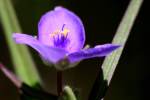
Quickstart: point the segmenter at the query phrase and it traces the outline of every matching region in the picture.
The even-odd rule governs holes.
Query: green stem
[[[12,33],[15,32],[21,32],[21,29],[18,22],[13,6],[11,0],[0,0],[0,16],[1,22],[3,26],[5,33],[5,37],[10,51],[12,62],[13,62],[16,74],[26,83],[31,86],[32,84],[32,86],[40,82],[40,81],[37,70],[36,71],[35,65],[32,59],[28,50],[25,46],[16,45],[12,39]]]
[[[66,97],[66,99],[64,100],[77,100],[75,95],[71,88],[69,86],[65,86],[63,92],[65,93]]]

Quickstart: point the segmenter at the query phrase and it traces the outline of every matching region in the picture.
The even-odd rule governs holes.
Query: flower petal
[[[35,38],[29,35],[24,34],[14,33],[13,35],[13,39],[14,39],[16,43],[29,45],[30,46],[36,50],[43,58],[45,60],[52,63],[55,63],[61,59],[63,59],[67,52],[62,49],[48,46],[46,46],[41,43]]]
[[[79,51],[80,52],[75,52],[68,55],[68,58],[71,63],[77,62],[82,60],[85,59],[96,57],[100,57],[108,55],[110,53],[119,47],[119,45],[107,44],[103,44],[105,45],[99,45],[94,48],[91,48]]]
[[[40,20],[38,26],[38,39],[44,44],[50,46],[54,46],[54,40],[53,42],[54,38],[50,36],[59,30],[60,32],[63,28],[68,30],[67,38],[69,43],[67,43],[67,46],[63,49],[66,49],[69,53],[74,52],[82,49],[85,41],[85,34],[84,27],[82,23],[82,22],[79,17],[72,12],[62,7],[57,7],[52,11],[50,11],[43,15]]]

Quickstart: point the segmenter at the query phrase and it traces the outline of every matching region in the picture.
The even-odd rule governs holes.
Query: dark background
[[[12,0],[14,4],[20,23],[24,33],[27,33],[31,34],[36,35],[37,31],[37,24],[39,20],[41,15],[50,10],[54,8],[55,6],[60,5],[65,7],[76,13],[82,20],[84,24],[86,33],[86,44],[90,44],[92,46],[105,43],[111,42],[120,21],[128,4],[129,0]],[[149,93],[150,87],[150,67],[148,55],[149,54],[148,41],[149,36],[148,21],[149,16],[148,15],[148,7],[146,1],[142,7],[133,27],[130,35],[121,58],[115,73],[105,97],[105,100],[149,100],[150,92]],[[75,68],[68,70],[64,72],[64,82],[79,90],[83,96],[82,99],[86,100],[89,93],[95,80],[103,60],[103,58],[99,59],[94,59],[86,60],[82,62]],[[37,67],[40,71],[41,75],[46,83],[46,91],[56,93],[56,71],[52,68],[50,68],[44,65],[37,54],[34,50],[30,48],[30,50],[36,62]],[[0,100],[18,100],[18,94],[13,84],[4,76],[2,72],[0,72]],[[9,52],[7,45],[5,41],[5,38],[3,33],[2,24],[0,24],[0,61],[6,65],[13,70]]]

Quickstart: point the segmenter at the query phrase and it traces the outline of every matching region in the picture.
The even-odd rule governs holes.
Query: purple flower
[[[93,48],[83,49],[84,44],[85,40],[85,31],[82,22],[78,16],[77,16],[72,12],[62,7],[57,7],[53,10],[48,12],[42,16],[38,24],[38,35],[36,39],[35,37],[25,34],[15,33],[13,34],[13,38],[16,42],[16,43],[29,45],[30,46],[36,50],[41,56],[43,59],[51,63],[56,64],[61,61],[67,60],[69,63],[73,63],[81,61],[81,60],[96,57],[100,57],[105,56],[112,52],[114,50],[120,46],[111,44],[98,45]]]

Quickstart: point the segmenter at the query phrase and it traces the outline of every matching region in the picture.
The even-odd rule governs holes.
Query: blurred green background
[[[129,0],[70,0],[12,0],[18,17],[19,21],[24,33],[35,35],[37,34],[37,25],[41,15],[59,5],[63,6],[69,9],[77,14],[82,20],[84,24],[86,32],[86,44],[90,44],[92,46],[105,43],[111,42],[112,39],[120,21],[128,4]],[[148,34],[149,32],[147,24],[148,15],[146,15],[146,10],[148,6],[144,3],[139,14],[132,30],[124,51],[121,58],[116,70],[115,74],[111,82],[110,86],[106,95],[105,100],[143,100],[149,98],[149,94],[148,90],[150,89],[150,70],[148,60]],[[86,60],[82,62],[75,68],[64,71],[64,82],[70,85],[74,88],[77,88],[81,92],[82,96],[82,100],[87,100],[88,95],[92,86],[97,75],[103,60],[103,58],[99,59]],[[56,93],[56,73],[55,69],[49,67],[44,65],[38,55],[34,50],[30,48],[30,50],[38,68],[43,79],[46,84],[46,91]],[[3,74],[4,73],[0,72],[0,100],[19,100],[18,94],[15,87],[13,85]],[[13,70],[9,52],[8,47],[5,41],[5,38],[3,32],[2,25],[0,22],[0,61]]]

